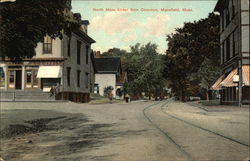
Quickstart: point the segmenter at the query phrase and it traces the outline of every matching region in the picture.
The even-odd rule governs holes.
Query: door
[[[15,89],[22,89],[22,71],[20,70],[16,70],[16,76]]]

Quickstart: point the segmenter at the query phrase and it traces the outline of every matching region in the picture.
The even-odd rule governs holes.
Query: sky
[[[88,27],[88,35],[94,39],[97,42],[91,46],[93,50],[103,52],[115,47],[129,51],[130,46],[134,45],[137,43],[146,44],[150,42],[158,44],[158,53],[164,54],[167,48],[166,35],[175,32],[175,28],[182,27],[185,22],[192,22],[207,17],[210,12],[212,12],[216,4],[217,0],[201,0],[191,1],[187,0],[179,1],[110,1],[90,1],[72,0],[72,11],[75,13],[81,13],[82,19],[85,20],[89,20],[90,24]]]

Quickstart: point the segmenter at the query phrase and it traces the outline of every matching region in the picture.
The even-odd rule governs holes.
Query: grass
[[[216,100],[202,100],[198,101],[203,105],[208,106],[215,106],[220,105],[220,100],[218,99]]]
[[[120,103],[125,101],[123,100],[114,99],[111,101],[107,98],[101,98],[99,99],[92,100],[91,99],[90,104],[103,104],[116,103]]]

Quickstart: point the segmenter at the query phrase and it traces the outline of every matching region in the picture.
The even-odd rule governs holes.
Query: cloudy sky
[[[90,24],[88,34],[97,41],[91,48],[103,52],[111,48],[116,47],[130,51],[128,47],[137,43],[145,44],[149,42],[156,43],[158,46],[158,51],[163,54],[167,47],[166,38],[166,34],[173,33],[176,27],[181,27],[184,23],[201,19],[207,17],[209,12],[212,12],[217,1],[216,0],[198,1],[189,1],[185,0],[181,1],[90,1],[72,0],[72,9],[74,13],[81,13],[82,19],[90,21]],[[163,11],[160,9],[166,9]]]

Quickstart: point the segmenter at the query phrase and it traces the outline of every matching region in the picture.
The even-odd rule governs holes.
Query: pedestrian
[[[126,93],[125,98],[127,104],[129,102],[129,98],[130,98],[129,94],[127,94]]]
[[[113,94],[111,90],[110,90],[108,94],[108,99],[109,97],[110,102],[112,102],[113,96]]]
[[[55,87],[53,85],[50,90],[50,96],[48,97],[52,97],[55,93]]]

